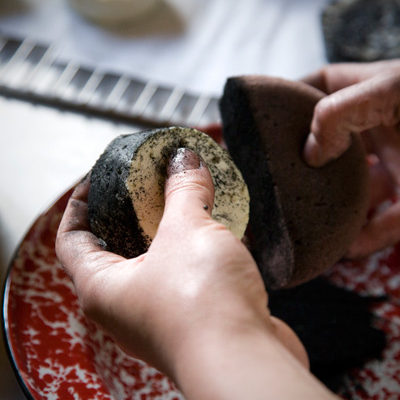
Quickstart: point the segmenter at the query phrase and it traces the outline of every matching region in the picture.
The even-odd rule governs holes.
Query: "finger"
[[[202,223],[206,220],[210,220],[210,216],[212,211],[214,198],[214,187],[210,173],[203,160],[196,154],[190,150],[186,149],[178,149],[177,153],[170,161],[168,169],[168,177],[165,188],[165,208],[163,217],[160,226],[164,224],[176,224],[184,226]]]
[[[369,132],[370,140],[374,149],[374,151],[381,163],[391,176],[394,184],[400,187],[400,134],[397,127],[381,127],[381,128],[372,130]]]
[[[379,213],[372,218],[362,230],[356,241],[352,244],[346,256],[347,258],[354,259],[364,257],[384,248],[394,244],[400,240],[400,203],[395,203],[383,212]]]
[[[355,74],[356,67],[359,69],[359,64],[342,63],[340,64],[331,64],[324,67],[319,70],[312,73],[301,79],[305,83],[314,87],[322,91],[327,94],[329,94],[348,86],[359,82],[359,75]]]
[[[388,75],[378,76],[343,89],[321,99],[316,105],[311,125],[311,133],[308,138],[304,150],[304,157],[309,164],[316,167],[323,165],[329,161],[338,157],[350,146],[352,134],[381,126],[396,126],[400,120],[400,74],[390,74]]]
[[[57,256],[66,271],[75,282],[76,276],[79,272],[85,272],[85,274],[89,274],[110,264],[123,260],[123,258],[112,253],[105,251],[101,242],[90,230],[87,213],[87,200],[89,189],[89,175],[81,183],[77,185],[69,200],[58,230],[56,241],[56,250]]]
[[[400,71],[400,60],[385,60],[387,61],[382,61],[367,63],[342,63],[330,64],[325,66],[319,70],[310,74],[302,79],[302,81],[328,94],[330,94],[344,88],[355,84],[379,74],[386,73],[395,73]]]
[[[89,230],[89,226],[88,219],[82,216],[81,213],[86,208],[82,206],[86,205],[87,207],[88,196],[90,185],[90,172],[78,183],[70,197],[58,230],[60,234],[60,232],[64,232],[80,230]],[[79,206],[76,211],[72,210],[76,207],[74,206]]]

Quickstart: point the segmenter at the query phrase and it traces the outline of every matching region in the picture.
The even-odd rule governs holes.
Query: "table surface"
[[[322,66],[325,61],[319,16],[321,8],[328,0],[203,0],[159,0],[156,8],[140,20],[119,27],[107,28],[88,22],[79,15],[63,0],[0,0],[0,33],[27,36],[54,44],[60,56],[86,64],[128,73],[144,78],[218,96],[227,77],[233,75],[259,73],[296,79]],[[0,245],[0,281],[4,281],[6,269],[19,242],[35,218],[91,167],[107,143],[118,134],[131,132],[141,127],[105,120],[0,96]],[[2,344],[0,350],[0,398],[17,400],[24,398],[15,380]]]

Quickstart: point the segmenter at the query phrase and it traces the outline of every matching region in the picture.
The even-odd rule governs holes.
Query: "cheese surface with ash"
[[[212,217],[229,228],[238,238],[242,237],[247,226],[249,215],[249,193],[241,174],[226,151],[206,134],[194,129],[179,127],[172,127],[139,132],[118,137],[109,144],[92,169],[88,203],[89,220],[92,232],[106,243],[108,249],[128,258],[136,256],[145,252],[155,235],[164,210],[164,189],[168,160],[178,148],[187,148],[198,154],[205,162],[211,174],[215,189],[215,195]]]
[[[261,76],[245,76],[228,79],[220,105],[223,123],[223,133],[229,152],[245,178],[250,194],[250,207],[249,236],[250,248],[268,287],[273,289],[295,285],[310,279],[330,267],[343,256],[365,222],[369,199],[368,188],[368,172],[363,145],[358,137],[353,137],[351,147],[338,159],[321,168],[311,168],[303,161],[302,152],[310,127],[314,106],[325,94],[305,84]]]

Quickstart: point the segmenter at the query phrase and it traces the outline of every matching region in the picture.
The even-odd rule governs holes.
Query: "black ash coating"
[[[387,59],[400,58],[400,2],[396,0],[340,0],[332,1],[326,6],[322,14],[321,19],[327,57],[330,62],[357,61],[362,61],[366,62]]]
[[[368,205],[368,173],[364,150],[359,138],[353,138],[353,144],[343,156],[322,168],[311,168],[302,160],[302,150],[309,131],[314,106],[324,94],[306,84],[261,76],[248,76],[228,79],[220,104],[223,126],[223,133],[229,152],[242,173],[250,191],[250,208],[249,235],[250,249],[259,267],[267,287],[275,289],[298,284],[314,277],[331,266],[343,256],[365,222]]]
[[[148,137],[152,135],[152,131],[146,131],[118,137],[110,143],[93,168],[92,168],[88,201],[88,215],[92,232],[107,243],[107,249],[128,258],[136,257],[147,250],[148,244],[144,237],[135,214],[132,210],[132,202],[125,183],[128,177],[134,152]]]
[[[223,134],[229,150],[236,163],[241,171],[250,191],[250,217],[249,221],[250,229],[249,233],[252,253],[262,273],[263,279],[268,287],[280,287],[286,285],[293,273],[293,257],[292,250],[288,245],[290,241],[287,230],[282,222],[280,206],[275,195],[275,184],[269,170],[267,158],[264,153],[262,144],[255,121],[248,107],[248,100],[244,89],[240,88],[240,81],[233,79],[228,79],[220,105],[223,124]],[[277,267],[272,271],[264,270],[262,266],[267,264],[271,260],[276,260]]]

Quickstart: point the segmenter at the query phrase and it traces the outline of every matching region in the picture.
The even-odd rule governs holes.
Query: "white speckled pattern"
[[[48,212],[40,216],[25,238],[13,263],[8,280],[6,303],[6,319],[7,337],[14,360],[24,384],[34,399],[58,400],[73,399],[182,399],[181,395],[169,380],[159,372],[143,363],[128,356],[116,346],[112,339],[95,325],[86,319],[80,308],[71,282],[56,259],[54,248],[55,235],[69,194],[62,197]]]
[[[45,214],[40,216],[26,236],[13,263],[7,283],[6,302],[6,325],[8,339],[14,360],[24,383],[34,399],[60,400],[65,399],[184,399],[172,383],[158,371],[124,354],[106,334],[85,318],[80,309],[72,286],[55,257],[54,244],[57,227],[68,197],[68,192]],[[346,384],[339,392],[344,398],[384,400],[398,398],[400,391],[400,300],[400,245],[377,254],[362,262],[337,264],[327,275],[328,279],[339,285],[361,293],[377,295],[384,294],[389,295],[389,300],[376,306],[374,312],[381,318],[380,327],[386,332],[388,343],[382,360],[370,360],[363,369],[351,371],[346,378]]]

